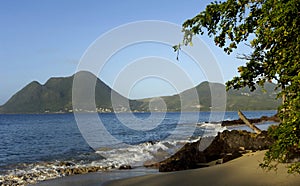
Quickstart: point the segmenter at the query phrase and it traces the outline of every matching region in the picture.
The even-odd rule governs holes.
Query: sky
[[[204,9],[210,1],[206,0],[153,0],[149,1],[137,0],[45,0],[28,0],[24,1],[16,0],[0,0],[0,105],[4,104],[10,97],[32,81],[37,81],[43,84],[51,77],[64,77],[73,75],[76,71],[80,61],[90,45],[98,38],[119,26],[133,22],[149,20],[166,21],[180,26],[186,19],[191,18]],[[112,87],[120,72],[134,61],[135,65],[145,57],[160,61],[156,57],[166,61],[179,64],[179,68],[183,68],[191,77],[193,86],[207,80],[203,74],[187,56],[183,53],[179,56],[184,62],[176,62],[176,53],[170,51],[171,47],[158,43],[144,43],[146,44],[128,47],[120,51],[109,60],[98,76],[103,81]],[[122,94],[132,99],[173,94],[179,90],[166,79],[149,76],[143,79],[138,79],[126,90],[115,88]],[[245,62],[235,58],[238,53],[243,53],[243,49],[229,56],[221,49],[215,46],[212,39],[201,35],[200,38],[214,55],[222,72],[223,83],[238,75],[236,68]],[[159,63],[154,63],[158,69],[167,71],[172,69],[159,67]],[[147,73],[148,67],[143,67],[143,72]],[[180,91],[191,87],[181,87]],[[111,43],[107,43],[108,48]]]

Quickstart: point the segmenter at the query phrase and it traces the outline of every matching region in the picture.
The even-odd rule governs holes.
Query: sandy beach
[[[104,184],[106,186],[128,186],[126,185],[137,186],[143,185],[152,186],[156,186],[161,185],[163,186],[170,185],[174,186],[179,185],[200,185],[219,186],[231,185],[268,186],[266,185],[273,186],[300,186],[300,175],[291,175],[287,174],[286,170],[283,165],[279,165],[279,170],[276,172],[272,171],[266,172],[259,167],[259,163],[262,162],[265,151],[257,151],[259,152],[245,154],[241,157],[220,165],[205,168],[182,171],[143,176],[111,181]]]

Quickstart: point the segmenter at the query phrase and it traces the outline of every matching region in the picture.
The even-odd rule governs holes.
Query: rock
[[[216,164],[223,164],[223,159],[218,159],[216,162]]]
[[[76,164],[72,162],[61,162],[60,161],[59,166],[67,166],[67,167],[71,166],[75,166]]]
[[[278,114],[273,115],[275,116],[269,116],[271,117],[266,116],[262,116],[260,119],[263,121],[269,121],[280,122],[280,117],[279,119]]]
[[[176,171],[190,169],[198,168],[200,167],[196,164],[202,163],[206,163],[205,155],[201,151],[197,150],[199,149],[200,141],[197,141],[197,142],[185,144],[179,151],[169,158],[159,163],[159,171],[162,172]]]
[[[199,151],[200,144],[200,140],[196,142],[187,144],[175,154],[169,158],[159,163],[159,171],[161,172],[176,171],[197,168],[201,167],[206,166],[211,162],[218,160],[222,160],[222,163],[226,162],[241,156],[245,152],[260,150],[264,150],[269,148],[273,141],[268,136],[266,131],[262,131],[262,134],[257,134],[246,131],[239,131],[235,130],[231,131],[226,130],[216,136],[210,145],[203,151]]]
[[[243,147],[244,151],[246,150],[250,150],[254,151],[259,150],[263,150],[268,149],[272,142],[271,138],[268,137],[266,131],[262,131],[262,133],[261,134],[257,134],[245,131],[239,131],[235,130],[231,131],[226,130],[221,133],[219,133],[208,148],[204,150],[204,153],[206,157],[207,161],[214,161],[212,160],[223,158],[224,163],[225,162],[235,158],[241,156],[240,149],[241,151],[240,147]],[[229,153],[233,154],[231,155],[227,154]]]
[[[242,156],[242,153],[238,152],[234,151],[236,152],[230,153],[225,154],[222,158],[223,161],[222,162],[224,163],[237,158]]]
[[[252,123],[259,123],[265,121],[269,121],[280,122],[280,120],[278,116],[277,117],[277,113],[276,115],[268,117],[269,116],[263,116],[260,118],[253,119],[249,119],[249,122]],[[221,125],[224,126],[242,125],[246,125],[245,124],[241,119],[236,119],[238,120],[234,120],[222,121]]]
[[[119,171],[120,170],[132,169],[133,168],[129,165],[122,165],[119,167]]]
[[[155,161],[147,160],[149,161],[145,161],[143,165],[144,167],[151,168],[159,168],[159,164],[161,163]]]
[[[89,172],[96,172],[102,169],[101,167],[93,166],[92,167],[88,167],[87,170]]]
[[[160,141],[153,141],[151,140],[146,142],[150,144],[153,145],[159,142]]]
[[[224,126],[228,126],[241,125],[245,125],[245,123],[240,119],[238,119],[236,120],[222,121],[221,125]],[[249,122],[253,123],[257,123],[261,122],[261,119],[249,119]]]
[[[241,151],[245,151],[245,147],[239,147],[240,152]]]
[[[74,164],[70,164],[67,162],[62,162],[64,163],[60,163],[61,167],[57,167],[54,169],[43,169],[39,171],[27,172],[25,171],[21,172],[17,169],[6,175],[0,176],[0,185],[25,185],[34,184],[41,181],[49,179],[57,178],[58,177],[71,175],[78,174],[84,174],[90,172],[95,172],[101,170],[103,170],[103,167],[99,166],[75,166],[77,167],[71,166]],[[49,167],[53,168],[50,163]],[[47,166],[46,162],[43,166]],[[70,165],[68,166],[65,165]]]

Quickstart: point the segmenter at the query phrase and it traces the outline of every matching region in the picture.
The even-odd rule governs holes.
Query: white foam
[[[106,158],[106,159],[99,162],[93,162],[96,164],[100,164],[105,167],[118,167],[125,164],[133,166],[143,166],[144,162],[149,161],[159,162],[167,158],[172,155],[176,152],[185,144],[189,142],[197,141],[199,139],[193,139],[192,141],[184,140],[176,140],[162,141],[154,143],[149,143],[149,142],[136,145],[128,146],[128,147],[112,149],[108,150],[100,150],[96,152],[100,154]]]
[[[96,166],[100,167],[104,169],[117,168],[123,165],[129,165],[133,167],[143,166],[144,163],[148,161],[153,162],[159,162],[169,157],[174,154],[182,147],[187,143],[197,142],[202,137],[199,136],[192,139],[183,139],[179,140],[175,139],[169,139],[157,142],[148,142],[135,145],[121,146],[123,147],[118,146],[118,145],[107,148],[102,148],[95,152],[105,157],[105,159],[96,160],[89,163],[80,162],[80,163],[70,162],[68,166],[59,161],[44,163],[28,164],[26,170],[15,170],[14,172],[10,172],[14,175],[19,175],[32,174],[39,173],[35,180],[43,180],[63,176],[58,170],[73,167],[85,167]],[[204,123],[200,123],[196,125],[205,131],[203,136],[215,136],[219,132],[221,132],[227,129],[226,127],[222,127],[221,124]],[[209,144],[207,140],[203,140],[203,148]]]
[[[222,131],[227,130],[227,127],[221,125],[221,123],[199,123],[196,125],[204,131],[204,133],[203,137],[217,136],[216,135],[220,132],[224,132]]]
[[[144,162],[151,160],[156,162],[161,161],[169,157],[178,151],[182,147],[187,143],[197,142],[201,137],[201,136],[196,138],[183,140],[169,139],[166,141],[162,141],[154,143],[147,142],[136,145],[129,145],[125,147],[119,148],[118,147],[114,148],[113,147],[107,148],[103,148],[97,151],[100,155],[105,157],[106,159],[104,160],[93,162],[95,164],[100,165],[104,167],[118,167],[121,165],[142,166]],[[227,129],[227,128],[220,125],[222,124],[204,123],[198,123],[197,126],[204,130],[204,134],[202,137],[210,137],[215,136],[219,133]]]

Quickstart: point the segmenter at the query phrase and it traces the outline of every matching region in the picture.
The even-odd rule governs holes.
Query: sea
[[[44,180],[65,176],[62,170],[72,167],[84,167],[99,166],[104,171],[116,169],[123,165],[129,165],[133,168],[141,167],[147,162],[157,162],[162,160],[175,153],[186,143],[195,141],[204,137],[212,137],[225,130],[241,129],[242,130],[250,130],[245,126],[221,127],[220,120],[234,120],[239,118],[237,112],[211,113],[213,112],[190,112],[186,113],[174,112],[168,113],[97,113],[97,120],[94,119],[95,114],[85,114],[80,118],[72,113],[64,114],[4,114],[0,115],[0,186],[7,179],[16,177],[24,180],[24,175],[27,175],[26,183],[35,183]],[[245,111],[244,113],[247,118],[258,118],[262,116],[273,116],[277,111]],[[256,126],[265,131],[271,123],[267,122]],[[94,128],[97,125],[89,125],[89,123],[100,125],[102,126]],[[221,115],[218,117],[212,118],[212,116]],[[93,134],[88,135],[91,130]]]

